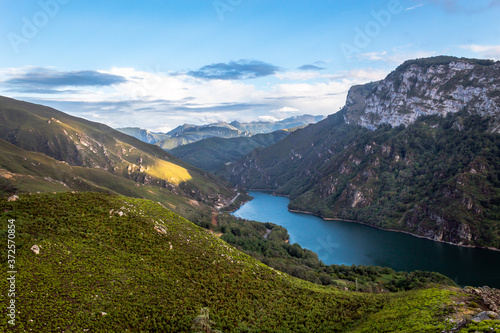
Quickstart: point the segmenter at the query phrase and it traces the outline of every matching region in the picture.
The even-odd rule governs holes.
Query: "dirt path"
[[[212,212],[212,216],[211,223],[213,226],[218,226],[218,222],[217,217],[218,213],[216,212]]]

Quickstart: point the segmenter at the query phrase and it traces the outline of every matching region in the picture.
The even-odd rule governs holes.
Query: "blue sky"
[[[90,0],[0,0],[0,95],[48,105],[69,113],[116,127],[137,126],[163,132],[185,122],[199,124],[217,121],[275,119],[302,114],[331,114],[343,106],[349,86],[381,79],[405,60],[443,54],[464,57],[500,59],[500,0],[453,1],[449,0],[402,0],[370,1],[340,0],[156,0],[131,1]]]

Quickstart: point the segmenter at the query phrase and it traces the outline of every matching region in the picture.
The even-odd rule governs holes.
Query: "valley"
[[[265,192],[250,192],[253,200],[245,204],[232,215],[249,220],[264,221],[277,224],[285,228],[289,235],[289,243],[296,243],[318,254],[319,260],[328,265],[344,265],[349,266],[356,265],[388,267],[396,271],[412,272],[417,270],[438,272],[453,279],[459,285],[481,286],[486,285],[500,289],[500,268],[493,264],[500,261],[500,251],[495,251],[477,248],[466,248],[415,237],[407,234],[387,231],[356,223],[343,221],[330,221],[308,214],[301,214],[288,211],[289,200],[284,197],[273,196]]]
[[[202,126],[183,125],[166,134],[132,127],[121,131],[38,104],[0,97],[0,211],[3,221],[15,221],[20,282],[17,300],[22,314],[16,331],[90,330],[187,332],[210,315],[212,326],[222,331],[367,332],[379,331],[436,332],[465,331],[486,325],[498,330],[499,319],[474,321],[475,316],[490,310],[498,316],[500,293],[497,265],[500,253],[483,248],[500,249],[500,151],[498,81],[499,62],[442,57],[406,61],[383,80],[350,88],[345,107],[322,120],[309,116],[287,118],[283,122],[219,123]],[[320,218],[361,222],[377,229],[342,221],[326,221]],[[9,232],[3,229],[1,236],[7,242]],[[245,190],[266,189],[268,194]],[[289,211],[307,212],[311,215],[295,214]],[[50,304],[48,294],[56,295]],[[381,229],[402,231],[395,234]]]
[[[381,81],[350,88],[345,108],[322,121],[295,132],[276,144],[250,154],[236,163],[227,166],[216,174],[243,188],[272,190],[275,194],[290,196],[289,209],[309,212],[322,217],[357,221],[385,229],[400,230],[431,239],[461,245],[500,248],[500,136],[498,132],[498,120],[500,116],[500,102],[496,93],[500,84],[496,75],[500,67],[500,63],[448,57],[437,57],[406,62]],[[487,80],[488,86],[479,97],[474,92]],[[464,82],[469,76],[475,78]]]
[[[500,48],[498,24],[500,1],[431,0],[313,1],[302,0],[114,1],[29,0],[0,2],[0,244],[0,278],[0,332],[28,333],[136,333],[489,333],[500,332]]]
[[[0,218],[16,220],[17,267],[19,274],[17,302],[19,311],[14,332],[28,331],[47,332],[64,330],[105,331],[139,331],[188,332],[201,312],[209,311],[213,329],[231,332],[246,330],[272,331],[281,330],[300,332],[370,332],[374,330],[401,329],[408,331],[432,330],[436,332],[452,328],[473,308],[490,309],[472,290],[466,292],[455,287],[440,285],[397,293],[362,293],[321,286],[298,279],[270,268],[153,201],[99,193],[65,193],[20,195],[17,200],[0,199]],[[1,330],[10,330],[5,320],[0,325]],[[7,268],[4,260],[1,265],[4,272]],[[6,292],[6,284],[2,284],[2,293]]]

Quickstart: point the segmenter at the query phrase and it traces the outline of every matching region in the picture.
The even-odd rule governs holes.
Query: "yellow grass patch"
[[[193,179],[188,170],[182,167],[164,160],[156,160],[155,165],[151,166],[147,172],[149,174],[154,177],[166,180],[171,183],[178,184],[185,181]]]

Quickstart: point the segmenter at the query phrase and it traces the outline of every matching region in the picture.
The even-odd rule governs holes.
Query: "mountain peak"
[[[500,114],[500,63],[489,60],[473,59],[440,56],[436,57],[419,59],[406,61],[384,79],[380,81],[353,87],[349,91],[345,107],[345,119],[347,123],[360,125],[373,130],[384,124],[395,126],[412,124],[420,115],[439,115],[444,116],[450,113],[455,113],[465,110],[469,113],[498,118]],[[497,119],[491,124],[490,131],[498,131],[500,123]]]

